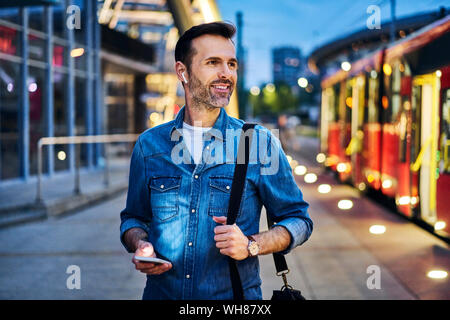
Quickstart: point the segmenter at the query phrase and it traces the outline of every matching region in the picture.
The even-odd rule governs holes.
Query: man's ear
[[[178,61],[177,61],[175,65],[175,70],[179,80],[187,84],[188,82],[187,68],[186,67],[182,62]]]

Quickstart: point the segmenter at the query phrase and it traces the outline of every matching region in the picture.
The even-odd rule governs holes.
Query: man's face
[[[189,77],[188,88],[194,102],[208,105],[212,107],[224,107],[228,105],[237,80],[237,69],[238,65],[235,52],[235,48],[231,40],[217,35],[205,35],[195,38],[192,42],[192,47],[195,51],[190,68]]]

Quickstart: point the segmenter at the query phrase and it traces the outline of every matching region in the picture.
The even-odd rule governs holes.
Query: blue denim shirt
[[[120,239],[130,253],[123,241],[123,234],[130,228],[138,227],[145,230],[158,255],[172,262],[172,269],[160,275],[148,275],[143,299],[233,299],[227,257],[220,253],[214,240],[214,229],[218,224],[213,221],[212,216],[226,216],[237,152],[240,131],[244,122],[231,117],[222,109],[212,129],[204,134],[203,162],[195,165],[182,139],[181,133],[185,108],[184,106],[174,120],[150,129],[141,134],[135,145],[131,160],[128,193],[126,207],[121,213]],[[257,125],[254,132],[249,165],[240,209],[235,222],[245,235],[252,235],[259,232],[260,213],[263,205],[272,220],[279,226],[285,227],[291,235],[291,243],[283,253],[287,253],[308,239],[313,229],[313,224],[307,212],[308,206],[294,180],[291,168],[277,138],[267,128]],[[237,263],[246,298],[254,300],[262,299],[260,272],[258,257],[249,257]]]

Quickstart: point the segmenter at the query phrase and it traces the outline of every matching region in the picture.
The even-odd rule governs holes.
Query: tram
[[[326,156],[325,165],[335,172],[341,181],[350,183],[362,191],[373,189],[395,200],[398,211],[409,218],[418,221],[439,235],[449,239],[450,229],[450,26],[450,15],[404,38],[353,63],[349,71],[340,70],[322,80],[321,126],[320,130],[321,150]]]

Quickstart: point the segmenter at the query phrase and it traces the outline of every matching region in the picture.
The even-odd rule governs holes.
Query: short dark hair
[[[196,52],[191,46],[192,40],[196,38],[206,34],[217,35],[223,36],[224,38],[231,39],[236,32],[235,26],[230,23],[226,22],[213,22],[197,25],[192,27],[185,32],[183,34],[179,39],[176,45],[175,50],[175,61],[180,61],[185,64],[188,69],[188,73],[190,70],[190,66],[192,62],[192,58]]]

